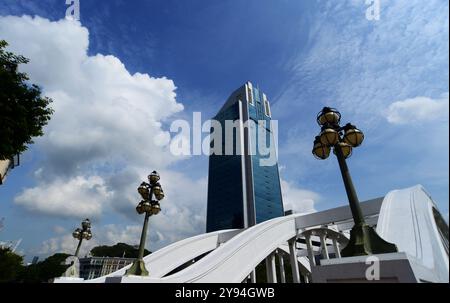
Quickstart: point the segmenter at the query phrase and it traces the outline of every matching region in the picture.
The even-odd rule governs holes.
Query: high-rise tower
[[[265,94],[248,82],[233,93],[212,121],[217,121],[221,129],[211,128],[211,137],[222,140],[213,140],[211,148],[212,153],[209,158],[208,201],[207,212],[207,232],[232,228],[245,228],[270,219],[284,215],[278,166],[276,155],[275,138],[271,115],[270,105]],[[230,124],[234,126],[233,132],[228,131]],[[214,132],[219,132],[219,136],[213,136]],[[232,150],[232,155],[228,152]]]

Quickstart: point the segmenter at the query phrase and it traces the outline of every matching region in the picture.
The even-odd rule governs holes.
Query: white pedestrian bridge
[[[361,268],[367,268],[366,257],[341,258],[340,251],[348,242],[349,230],[354,226],[349,206],[344,206],[324,211],[306,214],[297,214],[273,219],[243,230],[226,230],[195,236],[172,244],[145,257],[146,266],[150,273],[149,277],[123,276],[129,266],[106,276],[91,280],[81,281],[87,283],[227,283],[256,282],[255,267],[262,262],[266,263],[267,281],[274,282],[286,282],[285,264],[289,264],[293,283],[352,281],[367,279],[361,277]],[[393,254],[377,255],[381,263],[379,280],[389,282],[449,282],[448,227],[430,196],[421,185],[410,188],[391,191],[385,197],[360,203],[367,223],[375,227],[378,234],[387,241],[396,244],[399,252]],[[81,282],[76,279],[60,278],[55,283]]]

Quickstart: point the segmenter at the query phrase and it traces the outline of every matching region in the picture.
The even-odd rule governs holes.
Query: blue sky
[[[366,140],[348,162],[361,200],[382,196],[391,190],[421,184],[429,191],[442,212],[448,217],[448,134],[448,80],[448,1],[439,0],[423,1],[415,0],[381,1],[380,21],[366,20],[367,6],[363,0],[333,1],[199,1],[93,1],[81,0],[81,23],[63,20],[67,6],[64,0],[3,0],[0,4],[0,37],[10,42],[10,49],[30,57],[31,62],[25,70],[55,101],[55,115],[46,132],[23,156],[22,165],[14,170],[0,189],[0,217],[5,217],[5,228],[0,233],[0,241],[24,238],[20,248],[30,258],[63,250],[70,252],[76,246],[69,234],[86,214],[93,213],[94,238],[90,244],[138,241],[141,219],[133,210],[138,198],[134,188],[153,168],[161,171],[167,195],[162,215],[155,217],[150,234],[149,248],[158,248],[176,240],[204,231],[208,164],[205,155],[179,159],[167,155],[167,149],[151,142],[155,136],[166,136],[171,121],[181,118],[190,119],[193,111],[201,111],[204,119],[213,117],[231,92],[248,80],[259,85],[271,101],[273,118],[279,120],[279,155],[285,203],[299,210],[320,210],[346,204],[346,197],[336,160],[318,161],[311,156],[312,141],[319,130],[315,122],[316,113],[325,105],[337,107],[342,113],[344,122],[353,122],[365,132]]]

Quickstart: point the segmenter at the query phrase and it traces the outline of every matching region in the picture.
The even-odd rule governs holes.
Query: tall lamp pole
[[[79,241],[74,257],[78,257],[79,252],[83,239],[90,240],[92,237],[91,227],[91,223],[89,219],[85,219],[81,224],[82,228],[76,228],[72,234],[74,238],[79,240]]]
[[[158,182],[160,178],[159,174],[154,170],[148,177],[149,183],[144,182],[138,187],[138,191],[143,199],[136,208],[138,214],[145,214],[144,222],[139,247],[138,258],[133,263],[131,267],[126,271],[126,275],[148,276],[149,273],[145,266],[145,262],[143,260],[148,227],[148,221],[150,216],[159,214],[161,210],[159,203],[165,196],[160,184]]]
[[[368,225],[365,221],[347,164],[345,159],[351,156],[353,148],[360,146],[364,140],[364,134],[352,124],[347,124],[342,127],[340,126],[341,114],[335,109],[326,107],[317,115],[317,123],[322,127],[320,135],[316,137],[314,142],[313,153],[316,158],[324,160],[328,158],[332,147],[337,158],[348,198],[350,207],[354,221],[354,226],[350,233],[350,239],[348,245],[342,250],[341,255],[345,257],[398,252],[396,245],[388,242],[381,238],[372,227]]]

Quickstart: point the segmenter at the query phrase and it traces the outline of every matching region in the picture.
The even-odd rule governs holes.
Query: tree
[[[17,278],[23,267],[22,263],[23,261],[23,257],[16,254],[12,252],[10,248],[6,248],[0,247],[0,282],[4,283],[5,282],[14,282]]]
[[[32,138],[43,135],[43,128],[49,121],[53,111],[49,106],[52,101],[50,98],[42,97],[40,88],[36,85],[27,83],[29,79],[26,73],[17,72],[19,65],[29,63],[28,59],[22,56],[11,53],[4,50],[8,44],[5,40],[0,40],[0,143],[0,160],[10,159],[15,155],[27,150],[27,144],[33,144]]]
[[[47,282],[52,279],[57,277],[61,277],[62,275],[68,267],[68,265],[64,265],[64,262],[69,255],[64,253],[57,253],[38,263],[39,269],[39,277],[41,282]]]
[[[94,247],[91,251],[91,255],[97,257],[122,257],[124,256],[128,258],[137,258],[138,256],[138,249],[130,245],[123,243],[118,243],[112,246],[100,246]],[[151,252],[145,249],[144,251],[144,255],[147,255],[151,253]]]
[[[24,267],[19,276],[18,275],[18,280],[22,282],[29,283],[33,283],[48,282],[53,279],[57,277],[61,277],[69,265],[63,265],[65,260],[70,255],[62,253],[57,253],[40,262]]]

